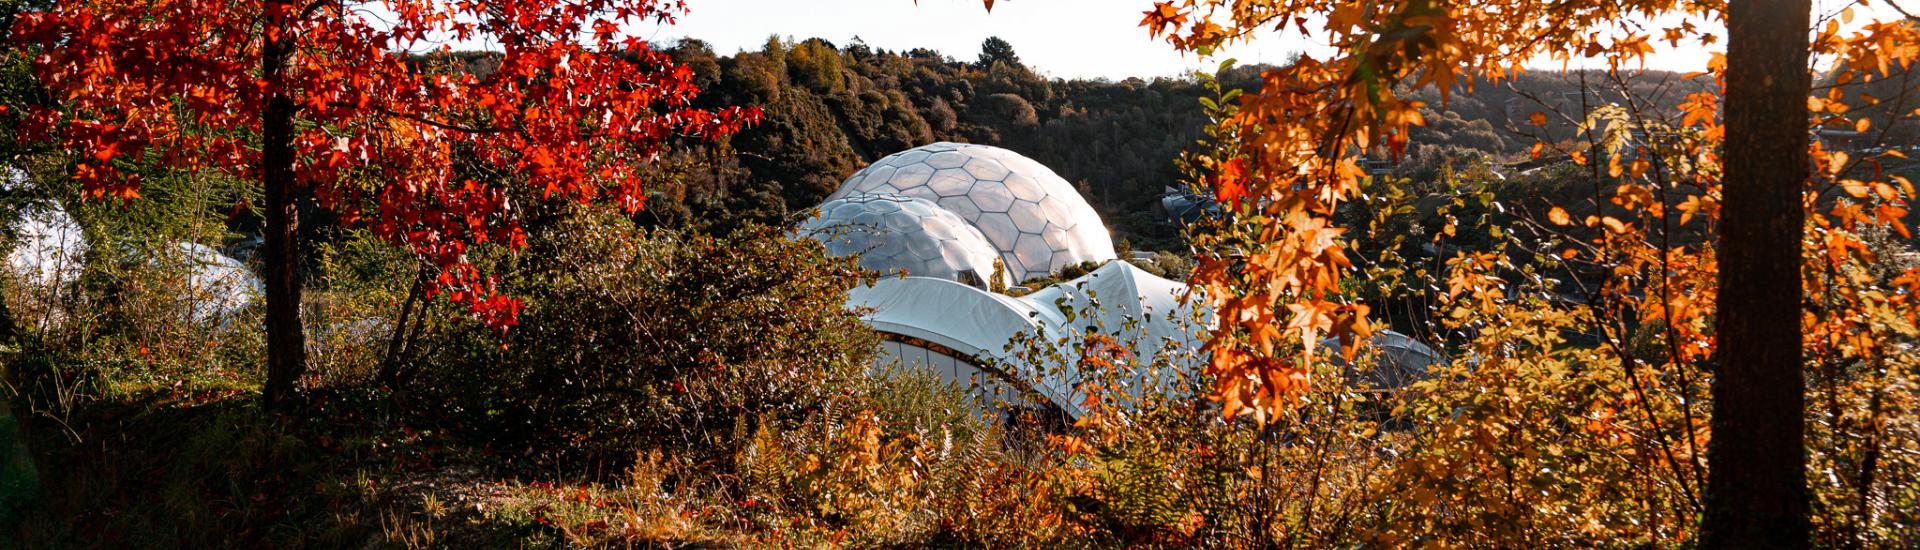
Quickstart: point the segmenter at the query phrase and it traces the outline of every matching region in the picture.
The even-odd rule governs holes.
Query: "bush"
[[[870,365],[877,340],[844,306],[844,297],[861,273],[849,259],[829,258],[816,242],[792,239],[766,228],[747,228],[724,238],[636,229],[628,220],[599,212],[583,212],[535,234],[509,291],[528,298],[519,325],[501,339],[471,323],[456,320],[435,332],[415,363],[434,365],[420,389],[449,408],[449,417],[471,420],[497,446],[628,462],[636,448],[667,441],[698,454],[731,452],[736,420],[801,415],[820,406]]]

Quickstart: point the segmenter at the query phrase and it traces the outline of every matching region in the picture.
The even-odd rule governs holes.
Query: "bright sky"
[[[990,15],[979,0],[898,0],[688,0],[690,12],[676,26],[661,30],[657,37],[695,37],[713,44],[716,51],[726,55],[742,49],[757,50],[774,34],[801,39],[818,36],[843,46],[857,36],[873,47],[902,51],[922,46],[962,60],[974,60],[984,39],[996,35],[1012,44],[1024,63],[1054,77],[1090,77],[1169,76],[1187,72],[1200,65],[1192,55],[1183,57],[1162,42],[1149,39],[1144,29],[1137,26],[1151,0],[1000,0]],[[1234,53],[1244,62],[1280,62],[1301,45],[1273,42]]]
[[[924,46],[961,60],[975,59],[985,38],[996,35],[1010,42],[1025,63],[1050,76],[1066,78],[1176,76],[1203,66],[1194,56],[1177,54],[1165,43],[1149,39],[1138,23],[1152,0],[1000,0],[989,14],[979,0],[911,0],[688,0],[690,12],[674,27],[635,31],[654,42],[692,36],[708,42],[722,55],[760,48],[771,34],[798,39],[820,37],[845,47],[856,36],[875,48],[902,51]],[[1296,35],[1260,39],[1225,52],[1243,63],[1280,63],[1292,52],[1310,48]],[[1650,69],[1701,70],[1711,52],[1683,42],[1678,50],[1664,49],[1648,62]],[[1844,5],[1840,0],[1815,0],[1822,7]],[[1864,23],[1867,13],[1862,12],[1854,24]]]

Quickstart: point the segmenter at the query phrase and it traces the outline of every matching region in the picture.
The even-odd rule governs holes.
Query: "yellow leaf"
[[[1609,216],[1601,218],[1601,223],[1610,231],[1616,234],[1622,234],[1626,233],[1627,229],[1626,225],[1620,220]]]
[[[1891,201],[1897,200],[1898,196],[1897,190],[1893,186],[1884,183],[1876,182],[1873,186],[1874,191],[1882,200]]]
[[[1551,209],[1548,214],[1549,221],[1555,224],[1564,226],[1570,224],[1571,220],[1569,214],[1562,208],[1556,206]]]
[[[1839,181],[1845,192],[1856,198],[1862,198],[1866,197],[1869,191],[1869,187],[1863,182],[1851,179]]]

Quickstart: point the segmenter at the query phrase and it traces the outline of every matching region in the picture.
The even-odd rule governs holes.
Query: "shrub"
[[[746,228],[725,237],[638,230],[626,219],[600,212],[579,212],[534,235],[509,291],[528,298],[520,324],[502,340],[470,323],[450,322],[420,348],[416,364],[433,364],[424,392],[448,406],[450,415],[477,421],[494,444],[629,462],[636,447],[669,441],[694,453],[729,454],[736,420],[803,414],[820,406],[870,365],[876,340],[843,306],[845,294],[862,273],[849,259],[829,258],[816,242],[792,239],[766,228]]]

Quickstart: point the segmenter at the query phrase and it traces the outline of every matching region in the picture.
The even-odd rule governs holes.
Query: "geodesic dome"
[[[1344,368],[1347,378],[1360,385],[1383,390],[1397,390],[1428,377],[1429,370],[1436,364],[1442,363],[1445,359],[1438,351],[1407,335],[1391,330],[1377,330],[1368,340],[1368,345],[1362,348],[1360,354],[1371,357],[1372,369],[1361,371],[1351,366]],[[1342,347],[1339,338],[1324,338],[1318,344],[1327,349],[1330,358],[1341,365],[1346,364],[1342,358]]]
[[[1000,255],[1014,282],[1050,275],[1071,264],[1115,259],[1111,238],[1098,215],[1068,182],[1040,163],[1012,151],[989,146],[940,142],[899,152],[882,159],[849,177],[828,199],[835,200],[863,193],[897,194],[931,201],[973,224]]]
[[[80,227],[71,216],[56,204],[30,206],[24,210],[15,227],[17,242],[6,258],[9,268],[27,284],[39,287],[58,287],[70,284],[79,278],[87,243]]]
[[[224,326],[248,306],[264,295],[264,286],[261,280],[239,261],[220,253],[214,248],[195,243],[178,243],[177,259],[183,262],[187,272],[185,301],[190,315],[196,321]]]
[[[978,229],[952,212],[924,199],[885,193],[866,193],[828,201],[819,207],[820,213],[799,225],[798,234],[823,242],[830,255],[858,254],[863,267],[875,271],[945,279],[983,288],[994,282],[996,250]],[[1005,274],[997,283],[1006,284]]]
[[[1188,290],[1186,284],[1157,277],[1126,262],[1111,262],[1084,276],[1019,297],[984,291],[944,281],[920,278],[885,279],[851,290],[847,306],[883,339],[875,358],[877,370],[898,367],[928,370],[964,388],[978,384],[984,397],[1038,398],[1033,404],[1054,407],[1070,420],[1082,416],[1086,397],[1081,390],[1079,373],[1062,365],[1046,364],[1047,357],[1023,355],[1020,349],[1007,347],[1019,335],[1037,336],[1048,345],[1061,344],[1062,358],[1078,358],[1087,332],[1095,329],[1126,347],[1141,362],[1115,390],[1142,397],[1148,389],[1168,390],[1152,379],[1167,372],[1154,373],[1151,363],[1162,360],[1171,368],[1195,372],[1205,364],[1200,329],[1211,321],[1204,309],[1180,299]]]

